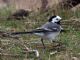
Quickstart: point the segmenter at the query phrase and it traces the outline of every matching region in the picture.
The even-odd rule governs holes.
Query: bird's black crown
[[[55,16],[56,15],[52,16],[49,18],[49,22],[51,22],[53,18],[57,17]]]

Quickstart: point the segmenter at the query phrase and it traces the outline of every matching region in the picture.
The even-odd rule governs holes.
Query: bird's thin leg
[[[43,46],[45,50],[45,44],[44,46],[43,38],[41,38],[41,41],[43,45]]]

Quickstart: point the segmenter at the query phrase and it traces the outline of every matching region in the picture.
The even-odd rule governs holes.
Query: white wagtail
[[[59,34],[62,28],[61,29],[60,20],[63,19],[59,16],[53,16],[51,17],[50,17],[49,21],[40,27],[36,29],[29,32],[15,32],[11,33],[12,35],[23,34],[28,34],[29,33],[30,34],[34,34],[40,36],[41,38],[42,43],[45,49],[45,47],[43,41],[44,37],[45,38],[49,40],[54,41],[55,39]]]

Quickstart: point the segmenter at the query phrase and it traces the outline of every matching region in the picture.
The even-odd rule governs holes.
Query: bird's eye
[[[58,18],[55,19],[58,20]]]

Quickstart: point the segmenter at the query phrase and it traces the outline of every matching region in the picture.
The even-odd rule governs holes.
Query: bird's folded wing
[[[49,29],[45,28],[43,29],[39,29],[33,30],[33,32],[37,33],[36,32],[38,33],[45,32],[43,33],[48,32],[57,32],[59,30],[56,28]]]

